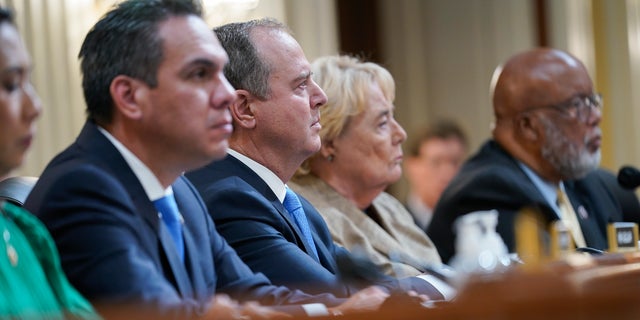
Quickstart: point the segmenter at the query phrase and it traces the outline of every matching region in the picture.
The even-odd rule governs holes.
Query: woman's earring
[[[334,158],[334,155],[330,155],[327,157],[327,161],[332,162],[333,162]]]

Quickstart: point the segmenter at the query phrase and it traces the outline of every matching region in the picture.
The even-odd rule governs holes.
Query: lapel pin
[[[578,208],[578,215],[583,219],[588,219],[589,217],[589,215],[585,208],[581,205]]]

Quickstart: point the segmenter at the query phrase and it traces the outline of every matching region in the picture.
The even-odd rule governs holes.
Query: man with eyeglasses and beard
[[[454,222],[459,217],[471,212],[497,209],[498,213],[497,231],[501,236],[510,252],[515,251],[514,223],[517,212],[524,207],[531,207],[539,211],[548,224],[561,219],[567,227],[576,247],[607,249],[606,227],[608,222],[622,220],[621,204],[605,187],[605,181],[616,177],[598,168],[601,156],[601,130],[599,126],[602,116],[602,98],[594,90],[592,81],[585,67],[578,59],[563,51],[546,48],[538,48],[515,55],[496,69],[492,82],[493,105],[495,122],[492,132],[493,138],[484,144],[477,153],[466,162],[444,192],[434,211],[433,219],[427,231],[445,263],[455,254],[455,241]],[[558,201],[568,197],[570,204]]]

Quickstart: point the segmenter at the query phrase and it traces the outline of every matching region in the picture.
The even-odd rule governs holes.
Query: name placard
[[[628,222],[617,222],[608,224],[607,233],[610,252],[623,252],[638,251],[638,226],[636,223]]]
[[[550,249],[551,257],[555,259],[563,257],[575,251],[575,247],[573,241],[570,231],[562,221],[558,220],[551,224],[550,229]]]

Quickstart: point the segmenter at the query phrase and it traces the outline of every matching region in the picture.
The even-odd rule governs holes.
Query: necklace
[[[2,237],[5,243],[6,250],[6,254],[9,261],[13,267],[16,267],[18,263],[18,255],[16,250],[11,243],[11,234],[7,227],[10,219],[4,210],[4,202],[0,202],[0,211],[4,219],[3,226]]]

